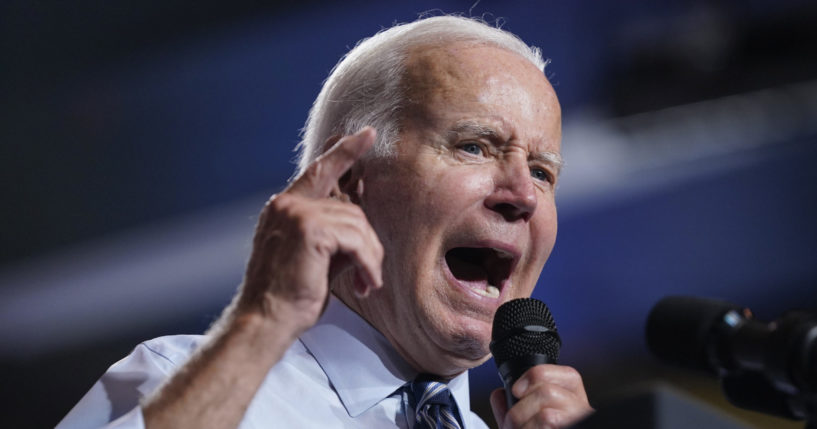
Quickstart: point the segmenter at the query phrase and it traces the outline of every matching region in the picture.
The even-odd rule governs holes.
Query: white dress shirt
[[[315,427],[338,428],[411,428],[414,414],[409,407],[405,391],[401,387],[418,375],[393,348],[386,338],[333,296],[325,313],[317,324],[301,336],[270,371],[249,406],[240,425],[241,429],[279,427],[300,428]],[[91,428],[144,428],[144,422],[139,401],[154,390],[185,362],[206,337],[191,335],[177,335],[157,338],[140,344],[130,355],[112,366],[58,425],[56,429]],[[448,383],[467,429],[487,428],[484,422],[470,410],[468,375],[464,373]]]

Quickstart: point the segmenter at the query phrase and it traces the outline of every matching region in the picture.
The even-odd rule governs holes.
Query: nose
[[[535,187],[526,161],[507,162],[497,170],[494,182],[494,188],[492,192],[485,200],[485,207],[502,215],[506,221],[513,222],[519,220],[528,221],[536,210],[538,200]]]

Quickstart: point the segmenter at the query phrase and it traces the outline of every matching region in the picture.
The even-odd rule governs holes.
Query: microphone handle
[[[542,364],[555,364],[557,361],[544,354],[531,354],[511,359],[499,365],[498,370],[504,386],[506,394],[506,399],[509,410],[518,400],[511,392],[511,388],[516,381],[529,369],[534,366]]]

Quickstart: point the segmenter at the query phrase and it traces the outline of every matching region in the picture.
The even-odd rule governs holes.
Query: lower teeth
[[[483,296],[489,297],[492,298],[498,298],[500,294],[500,292],[498,288],[494,286],[490,285],[488,285],[484,290],[480,289],[475,289],[476,292]]]

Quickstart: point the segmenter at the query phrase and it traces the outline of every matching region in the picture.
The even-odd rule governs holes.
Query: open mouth
[[[456,247],[446,252],[445,259],[450,271],[454,278],[473,289],[479,295],[491,298],[499,298],[502,287],[510,276],[517,257],[509,252],[499,249],[486,247],[482,248]]]

